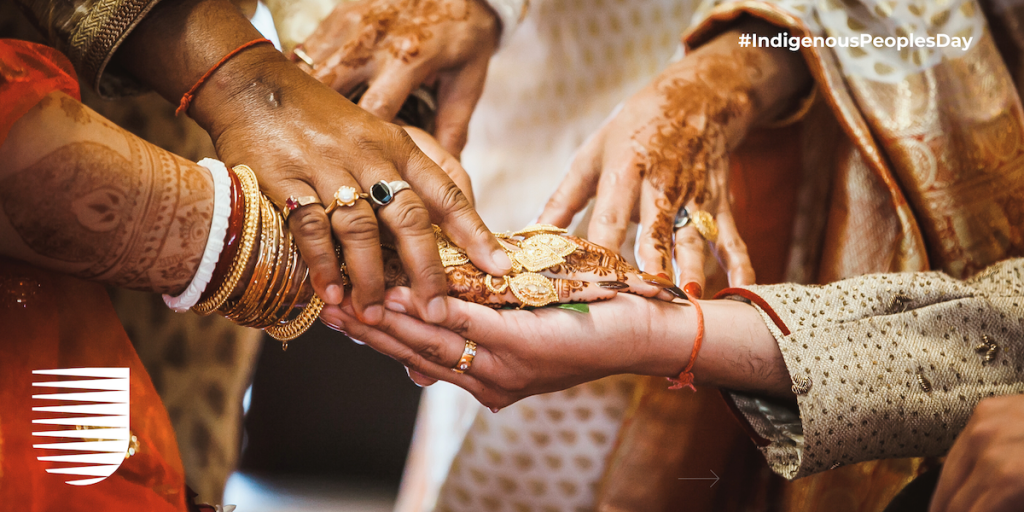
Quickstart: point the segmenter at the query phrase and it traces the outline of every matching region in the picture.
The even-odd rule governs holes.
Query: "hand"
[[[691,213],[702,209],[716,218],[719,232],[717,243],[711,244],[734,286],[754,283],[754,274],[747,251],[734,223],[728,191],[728,151],[739,143],[749,128],[762,118],[771,119],[788,97],[797,93],[807,72],[799,73],[799,58],[763,49],[741,49],[737,43],[740,32],[756,31],[752,27],[728,32],[669,67],[647,87],[629,99],[620,112],[586,142],[574,158],[568,175],[552,196],[538,221],[564,227],[596,195],[588,236],[597,244],[618,249],[623,242],[629,222],[638,216],[641,227],[637,251],[642,270],[650,273],[672,275],[673,256],[679,269],[678,284],[695,283],[701,291],[705,281],[703,273],[706,242],[692,224],[676,231],[673,224],[678,210],[685,204]]]
[[[562,233],[556,228],[548,229],[544,226],[531,226],[520,232],[499,234],[500,240],[514,263],[510,276],[495,277],[480,269],[466,258],[465,252],[451,241],[440,228],[435,228],[436,251],[444,262],[450,296],[494,308],[531,306],[538,307],[557,302],[591,302],[610,299],[620,291],[667,301],[683,297],[683,292],[666,280],[640,272],[614,253],[580,238]],[[385,287],[408,286],[410,280],[398,255],[386,243],[383,248]]]
[[[282,206],[290,196],[317,196],[326,206],[341,185],[367,192],[375,182],[405,179],[413,190],[398,193],[392,203],[374,211],[367,200],[359,200],[351,207],[339,207],[329,218],[319,206],[298,207],[287,220],[304,260],[308,264],[314,289],[326,303],[341,303],[344,289],[332,235],[340,242],[350,272],[353,304],[360,319],[371,324],[381,321],[384,281],[380,241],[381,229],[393,234],[414,293],[416,311],[431,321],[440,321],[445,315],[447,285],[435,246],[431,222],[441,225],[479,267],[495,275],[504,275],[511,267],[506,255],[454,182],[420,151],[404,131],[365,112],[334,91],[308,76],[273,48],[264,44],[250,47],[224,62],[198,89],[187,113],[212,135],[219,157],[229,165],[247,164],[256,172],[264,191],[271,200]],[[156,5],[118,52],[118,63],[175,103],[203,74],[233,50],[261,36],[228,0],[184,0]]]
[[[409,289],[399,287],[388,290],[385,303],[388,310],[381,324],[375,327],[366,326],[355,319],[349,306],[325,308],[320,317],[327,324],[394,358],[411,369],[410,375],[419,385],[428,385],[437,380],[444,380],[469,390],[484,406],[502,408],[528,396],[560,390],[613,374],[660,372],[667,376],[676,374],[686,363],[692,338],[692,318],[677,318],[693,308],[621,294],[611,301],[592,304],[588,314],[549,308],[526,310],[496,310],[480,305],[449,298],[449,318],[442,326],[432,326],[403,313],[411,309]],[[467,338],[478,342],[477,353],[470,369],[463,375],[450,370],[460,360]],[[659,327],[681,327],[673,332],[663,332]]]
[[[442,169],[461,190],[471,205],[475,205],[475,197],[473,192],[471,179],[459,160],[445,150],[435,138],[427,132],[414,126],[403,125],[402,127],[421,151]]]
[[[392,120],[409,94],[420,85],[436,86],[438,107],[435,134],[442,147],[457,158],[465,145],[470,117],[482,92],[489,61],[498,44],[500,25],[498,18],[482,0],[365,0],[340,3],[299,48],[313,60],[312,68],[298,59],[302,67],[323,83],[344,94],[361,84],[369,82],[369,88],[358,104],[383,120]]]
[[[1024,396],[1003,396],[983,400],[976,407],[970,420],[953,445],[947,457],[929,508],[930,512],[1006,512],[1019,510],[1024,496]]]

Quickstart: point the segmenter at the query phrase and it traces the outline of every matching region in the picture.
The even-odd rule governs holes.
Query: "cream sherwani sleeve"
[[[987,397],[1024,393],[1024,259],[1011,259],[995,265],[968,280],[959,281],[939,272],[867,275],[822,286],[772,285],[726,290],[730,297],[746,299],[758,308],[777,341],[793,383],[797,407],[739,393],[726,393],[750,427],[768,462],[779,475],[792,479],[844,465],[873,459],[944,455],[966,424],[978,402]]]

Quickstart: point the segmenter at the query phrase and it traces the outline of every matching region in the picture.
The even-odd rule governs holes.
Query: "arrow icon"
[[[715,474],[713,470],[709,470],[714,477],[712,478],[708,477],[702,478],[679,478],[679,480],[713,480],[713,481],[709,488],[714,486],[720,479],[717,474]]]

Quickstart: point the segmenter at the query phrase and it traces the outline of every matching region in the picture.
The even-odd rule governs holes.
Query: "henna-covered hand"
[[[528,227],[521,232],[496,234],[513,262],[513,270],[508,276],[493,276],[475,266],[466,256],[439,228],[435,228],[435,235],[441,259],[445,266],[450,296],[493,308],[530,306],[535,307],[556,303],[605,301],[622,292],[670,301],[674,298],[683,298],[683,293],[669,281],[637,270],[615,253],[588,241],[568,234],[555,226],[538,226]],[[409,282],[397,254],[386,244],[383,249],[385,265],[385,279],[387,287],[408,286]]]
[[[392,120],[410,93],[421,85],[436,87],[438,106],[435,135],[446,150],[457,157],[465,145],[469,119],[482,92],[489,60],[497,47],[500,25],[497,17],[482,0],[365,0],[340,3],[299,48],[312,62],[312,67],[296,56],[296,61],[317,79],[345,95],[362,84],[369,83],[369,88],[358,104],[384,120]]]
[[[732,285],[753,284],[754,275],[745,246],[735,227],[728,195],[728,151],[736,146],[751,126],[788,105],[789,97],[800,91],[802,75],[789,69],[800,67],[799,57],[763,49],[741,48],[736,44],[741,31],[754,32],[754,28],[740,28],[726,33],[666,69],[650,85],[629,99],[618,113],[580,148],[565,179],[550,199],[539,221],[565,227],[592,197],[596,196],[588,237],[602,246],[617,248],[623,243],[630,220],[639,218],[642,231],[638,239],[637,255],[643,270],[653,274],[673,274],[673,252],[679,270],[678,283],[704,285],[704,252],[707,244],[692,225],[675,232],[674,221],[679,208],[687,204],[690,211],[705,210],[716,218],[720,234],[713,248],[727,271]],[[780,92],[774,82],[786,83]]]

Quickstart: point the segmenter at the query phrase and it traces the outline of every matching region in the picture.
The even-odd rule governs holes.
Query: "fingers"
[[[930,504],[929,512],[946,512],[958,509],[953,508],[954,498],[959,498],[962,504],[967,496],[961,493],[965,483],[976,464],[976,458],[966,436],[961,434],[950,450],[944,463],[943,468]],[[961,506],[960,510],[967,510]]]
[[[378,208],[377,213],[378,217],[390,230],[394,234],[400,260],[409,279],[416,298],[416,309],[419,317],[429,322],[434,323],[442,321],[447,314],[446,298],[448,288],[446,276],[439,256],[429,212],[423,202],[416,194],[409,191],[401,191],[395,195],[391,203]],[[393,180],[399,179],[394,175]]]
[[[372,208],[367,200],[358,200],[351,206],[338,206],[330,215],[332,230],[341,246],[350,281],[352,285],[352,302],[357,315],[362,321],[372,325],[379,323],[383,315],[383,300],[384,288],[383,259],[380,244],[379,226]],[[321,196],[333,201],[335,192],[342,186],[353,187],[357,193],[362,191],[362,187],[350,175],[344,174],[338,177],[338,186],[332,190],[322,190]]]
[[[458,160],[467,141],[469,123],[473,112],[482,94],[490,58],[480,56],[453,75],[442,75],[439,80],[437,98],[438,104],[435,132],[438,142]]]
[[[423,82],[427,74],[425,68],[411,66],[400,61],[390,61],[384,68],[371,82],[367,90],[359,101],[359,106],[376,116],[386,121],[391,121],[399,111],[411,92]]]
[[[358,339],[378,351],[394,359],[427,379],[443,380],[457,385],[477,395],[484,391],[482,384],[471,375],[454,373],[450,370],[459,359],[449,362],[440,358],[449,357],[457,351],[460,357],[465,342],[462,338],[448,331],[434,327],[407,315],[391,312],[387,312],[381,326],[370,326],[363,324],[351,315],[352,310],[348,307],[328,306],[321,312],[321,319],[329,326],[344,333],[354,339]],[[390,332],[396,332],[396,324],[402,328],[401,332],[408,334],[408,339],[397,340]],[[411,292],[404,298],[411,304]]]
[[[598,184],[592,217],[588,230],[588,238],[595,243],[618,252],[624,240],[632,214],[641,194],[641,179],[634,153],[630,150],[603,161],[603,169]]]
[[[429,210],[431,215],[457,245],[465,249],[472,262],[482,270],[492,275],[506,275],[511,269],[511,261],[496,239],[473,207],[469,199],[453,181],[421,152],[416,150],[409,160],[403,173],[423,200]],[[435,245],[432,253],[437,254]],[[433,244],[433,236],[431,231],[431,244]]]
[[[558,187],[547,202],[538,220],[539,224],[549,224],[565,228],[569,226],[574,216],[585,207],[587,203],[596,191],[600,173],[603,151],[604,129],[597,132],[581,146],[574,156],[567,174]]]
[[[552,282],[560,303],[580,302],[585,303],[609,300],[615,297],[618,291],[629,287],[613,280],[594,282],[555,278]]]
[[[667,276],[670,280],[673,273],[671,265],[672,242],[675,216],[678,209],[673,201],[668,198],[664,193],[646,181],[639,186],[642,190],[640,202],[640,229],[637,237],[636,252],[638,263],[643,271],[651,274]]]
[[[719,231],[718,239],[714,245],[714,249],[728,276],[729,286],[735,287],[755,284],[755,275],[746,244],[742,239],[737,229],[734,217],[727,201],[722,201],[722,205],[715,218]]]
[[[420,128],[410,126],[402,126],[422,152],[440,167],[458,186],[466,196],[471,205],[475,204],[470,177],[463,167],[460,161],[443,148],[435,138]]]
[[[302,257],[309,269],[311,283],[318,296],[328,304],[340,304],[344,297],[344,284],[338,260],[334,248],[331,225],[327,216],[319,205],[310,205],[294,210],[289,216],[287,223]],[[288,197],[316,196],[323,197],[306,183],[289,180],[275,183],[265,192],[278,204],[284,204]]]
[[[675,260],[679,275],[677,282],[681,286],[685,287],[694,282],[698,288],[696,295],[701,296],[705,286],[705,280],[704,269],[707,243],[691,223],[676,231],[674,248]]]

